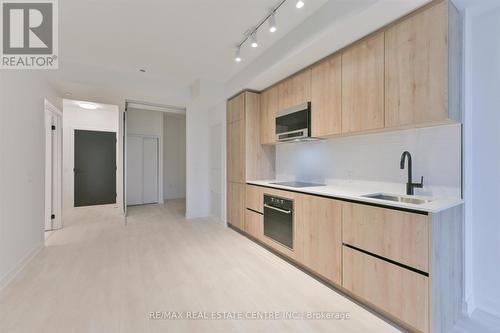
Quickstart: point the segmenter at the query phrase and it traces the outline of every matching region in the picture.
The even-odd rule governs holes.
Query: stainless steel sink
[[[380,193],[375,193],[377,194],[373,194],[363,195],[363,197],[389,201],[406,203],[419,205],[432,202],[432,200],[417,198],[395,195]]]

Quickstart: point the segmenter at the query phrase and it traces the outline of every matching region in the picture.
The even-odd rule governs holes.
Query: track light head
[[[242,59],[240,55],[240,46],[238,46],[235,51],[235,62],[241,62],[242,60]]]
[[[251,35],[251,47],[255,48],[258,47],[257,36],[257,31],[254,31]]]
[[[301,8],[305,5],[304,1],[300,0],[298,0],[296,3],[296,8],[300,9]]]
[[[277,31],[277,28],[275,14],[276,13],[272,12],[269,18],[269,30],[272,34],[273,33]]]

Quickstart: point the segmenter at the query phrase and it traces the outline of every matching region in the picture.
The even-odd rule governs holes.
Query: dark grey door
[[[116,203],[116,132],[110,132],[75,130],[74,137],[74,207]]]

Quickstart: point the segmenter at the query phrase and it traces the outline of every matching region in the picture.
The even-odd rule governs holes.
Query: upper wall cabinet
[[[451,91],[448,95],[449,69],[449,56],[453,67],[456,57],[460,57],[460,50],[454,51],[448,48],[456,41],[449,36],[449,19],[457,15],[452,4],[443,1],[417,13],[387,29],[385,33],[386,41],[385,45],[386,67],[385,77],[386,99],[386,116],[385,121],[386,127],[393,127],[445,121],[450,118],[448,110],[449,106],[448,99],[455,98],[457,91]],[[460,75],[459,68],[454,75]],[[455,31],[450,29],[452,35],[455,36]]]
[[[245,137],[245,122],[243,118],[238,120],[227,123],[227,181],[244,183],[246,180],[246,174]],[[231,112],[236,113],[236,109],[228,108],[228,117]]]
[[[261,144],[273,144],[276,142],[275,125],[275,116],[278,110],[278,86],[272,86],[261,93],[261,101],[260,110],[261,114],[260,119],[260,140]]]
[[[384,127],[384,33],[379,33],[369,38],[361,41],[353,45],[343,52],[342,57],[342,133],[347,133],[368,130],[379,129]]]
[[[230,123],[239,120],[243,119],[245,114],[245,94],[240,94],[227,102],[227,123]]]
[[[296,74],[282,82],[278,86],[278,111],[280,111],[292,107],[311,100],[311,71],[312,70],[308,69]]]
[[[342,117],[342,60],[340,54],[336,54],[313,66],[311,72],[311,103],[312,107],[311,114],[311,122],[312,136],[319,137],[333,135],[341,133]]]

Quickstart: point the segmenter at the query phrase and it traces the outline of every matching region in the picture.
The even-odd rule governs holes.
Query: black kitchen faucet
[[[417,188],[422,188],[423,186],[423,175],[421,178],[421,182],[419,183],[413,183],[412,180],[412,159],[411,155],[408,151],[404,151],[401,156],[400,164],[400,168],[403,169],[405,168],[405,159],[408,158],[408,181],[406,185],[406,194],[409,195],[414,195],[414,189]]]

